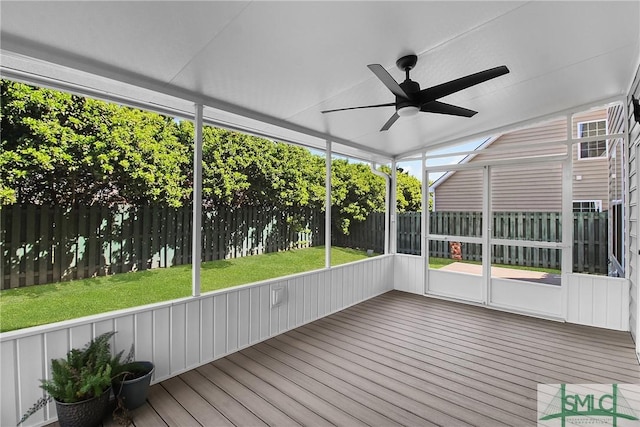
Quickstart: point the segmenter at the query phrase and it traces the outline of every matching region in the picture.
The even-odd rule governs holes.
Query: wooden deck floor
[[[640,371],[629,334],[536,319],[393,291],[151,387],[148,404],[134,412],[135,426],[297,425],[399,425],[422,426],[438,425],[523,426],[536,424],[536,387],[538,383],[640,383]]]

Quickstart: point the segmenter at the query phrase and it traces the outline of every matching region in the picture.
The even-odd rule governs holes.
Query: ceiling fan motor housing
[[[420,91],[420,87],[418,83],[411,80],[406,80],[399,84],[400,86],[409,97],[409,99],[404,98],[396,95],[396,110],[398,110],[409,106],[420,107],[419,103],[416,96]]]

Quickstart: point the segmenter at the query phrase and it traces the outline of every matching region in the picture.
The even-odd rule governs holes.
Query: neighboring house
[[[497,211],[517,211],[522,212],[561,211],[562,183],[561,163],[554,162],[496,168],[492,168],[492,210]],[[573,201],[574,211],[605,211],[609,209],[609,172],[607,139],[575,144],[572,148],[573,162]],[[565,120],[561,119],[525,129],[503,134],[489,139],[478,148],[478,154],[467,155],[460,163],[470,164],[510,157],[524,157],[566,153],[565,146],[552,147],[546,146],[536,148],[535,143],[566,140]],[[431,189],[434,193],[434,211],[482,211],[482,167],[448,172],[433,183]],[[608,124],[616,108],[610,108],[591,111],[574,116],[572,129],[575,137],[587,137],[607,134]],[[482,152],[491,146],[491,152]],[[515,155],[513,149],[519,149]]]

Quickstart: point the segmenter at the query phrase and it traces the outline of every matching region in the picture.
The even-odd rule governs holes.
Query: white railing
[[[158,382],[194,368],[259,342],[393,289],[394,256],[385,255],[339,266],[226,289],[205,294],[199,297],[191,297],[0,334],[0,378],[2,386],[0,426],[14,426],[18,419],[42,394],[38,379],[49,377],[50,359],[63,357],[69,349],[82,346],[94,337],[104,332],[116,330],[113,345],[114,351],[125,350],[134,342],[137,360],[153,360],[156,366],[153,381]],[[43,425],[53,421],[57,417],[53,404],[30,417],[25,426]],[[274,294],[279,292],[282,298],[280,303],[273,305]]]

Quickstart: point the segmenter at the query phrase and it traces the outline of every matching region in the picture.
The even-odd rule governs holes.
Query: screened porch
[[[211,292],[201,292],[200,265],[194,263],[189,297],[0,334],[1,425],[14,425],[30,404],[43,395],[38,381],[50,375],[49,361],[105,332],[117,331],[112,344],[116,351],[135,345],[137,360],[152,360],[156,366],[149,402],[133,414],[135,426],[152,425],[536,425],[538,384],[639,383],[638,329],[637,156],[640,132],[634,99],[640,97],[640,3],[632,2],[155,2],[5,2],[1,6],[1,77],[161,113],[194,123],[192,257],[202,260],[202,129],[206,124],[322,151],[327,159],[325,171],[326,207],[331,207],[331,156],[345,156],[372,166],[388,165],[386,206],[397,206],[397,171],[401,162],[417,162],[422,184],[420,253],[398,254],[396,210],[387,208],[384,219],[383,254],[353,263],[331,267],[331,209],[325,209],[325,268]],[[622,186],[615,188],[617,228],[610,229],[607,258],[615,266],[610,275],[574,274],[572,259],[573,150],[576,145],[600,141],[603,137],[574,134],[573,115],[605,106],[618,108],[617,122],[604,137],[615,149],[605,151]],[[489,219],[497,210],[492,198],[500,170],[516,170],[527,163],[558,165],[561,188],[558,213],[563,225],[560,234],[549,240],[496,235]],[[429,174],[476,168],[482,214],[485,219],[477,233],[437,233],[429,229]],[[356,107],[393,100],[388,88],[410,77],[394,63],[409,53],[420,59],[410,76],[427,88],[497,66],[503,75],[445,96],[443,100],[466,107],[435,105],[454,114],[430,114],[428,102],[406,117],[398,100],[373,111]],[[503,159],[476,164],[437,164],[440,157],[471,154],[456,146],[560,118],[567,121],[564,135],[542,142],[539,155],[520,157],[508,148]],[[492,276],[492,252],[502,245],[555,251],[561,265],[558,284]],[[472,273],[430,268],[429,248],[432,243],[477,245],[482,256]],[[56,406],[51,404],[24,423],[29,427],[56,423]],[[528,184],[546,189],[543,181]],[[354,107],[354,111],[322,112]]]

